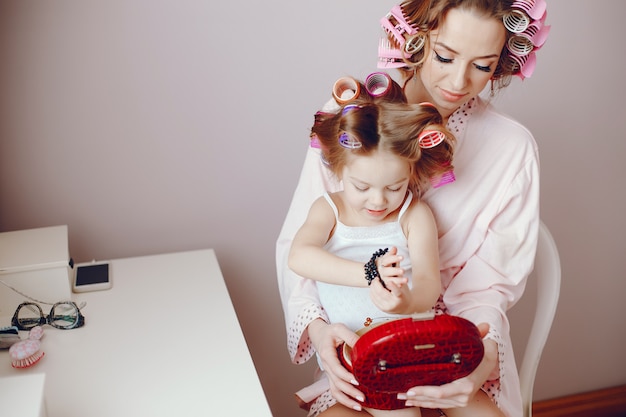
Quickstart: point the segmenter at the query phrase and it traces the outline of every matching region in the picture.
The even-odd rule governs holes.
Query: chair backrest
[[[524,356],[519,371],[521,389],[524,411],[524,417],[532,417],[532,398],[534,381],[542,352],[548,338],[555,314],[559,298],[561,278],[561,267],[559,253],[555,242],[549,230],[544,223],[540,222],[537,251],[534,269],[528,279],[536,281],[537,291],[535,315],[526,346]]]

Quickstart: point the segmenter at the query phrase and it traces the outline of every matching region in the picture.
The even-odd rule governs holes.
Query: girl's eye
[[[361,192],[364,192],[368,190],[368,187],[361,187],[354,185],[355,189]]]
[[[446,63],[451,63],[452,61],[452,59],[450,58],[445,58],[440,55],[435,51],[433,49],[434,55],[435,53],[436,58],[439,62]]]

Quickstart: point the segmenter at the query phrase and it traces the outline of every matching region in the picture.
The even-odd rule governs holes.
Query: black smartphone
[[[74,264],[74,274],[72,284],[72,291],[76,293],[104,290],[112,288],[111,273],[111,266],[109,261],[93,261],[91,262]]]

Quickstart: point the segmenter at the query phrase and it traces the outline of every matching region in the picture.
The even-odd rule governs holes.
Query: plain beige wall
[[[307,133],[315,109],[329,98],[330,85],[345,73],[362,77],[375,70],[378,20],[395,1],[325,0],[314,2],[224,2],[192,0],[35,1],[2,0],[0,8],[0,231],[63,224],[69,224],[71,253],[76,261],[134,256],[207,247],[215,248],[268,399],[276,417],[299,415],[291,393],[311,379],[312,367],[290,365],[275,277],[274,244],[293,192],[307,145]],[[624,112],[626,58],[621,30],[626,4],[620,0],[548,0],[548,21],[554,28],[540,55],[536,73],[531,79],[514,84],[493,101],[533,130],[542,152],[542,217],[557,239],[563,263],[561,305],[539,370],[535,398],[543,399],[626,383],[625,278],[626,222]],[[528,308],[521,304],[514,312],[516,340],[523,341]],[[210,332],[212,316],[198,320]],[[184,295],[185,276],[178,277]],[[136,320],[147,314],[138,310]]]

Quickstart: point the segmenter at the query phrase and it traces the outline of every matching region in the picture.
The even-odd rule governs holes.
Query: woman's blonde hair
[[[444,21],[448,12],[453,9],[469,10],[487,18],[492,18],[502,22],[504,17],[511,11],[513,0],[405,0],[400,5],[407,22],[416,28],[422,33],[427,34],[432,30],[437,29]],[[506,40],[500,55],[499,61],[492,76],[492,88],[497,89],[507,86],[511,82],[512,76],[519,72],[519,68],[511,64],[511,53],[506,46],[510,37],[515,35],[507,29],[504,25],[506,33]],[[415,68],[421,66],[429,49],[429,38],[425,35],[426,43],[422,49],[407,60],[407,66],[400,69],[405,80],[413,76]],[[402,47],[390,36],[390,40],[398,47]]]

